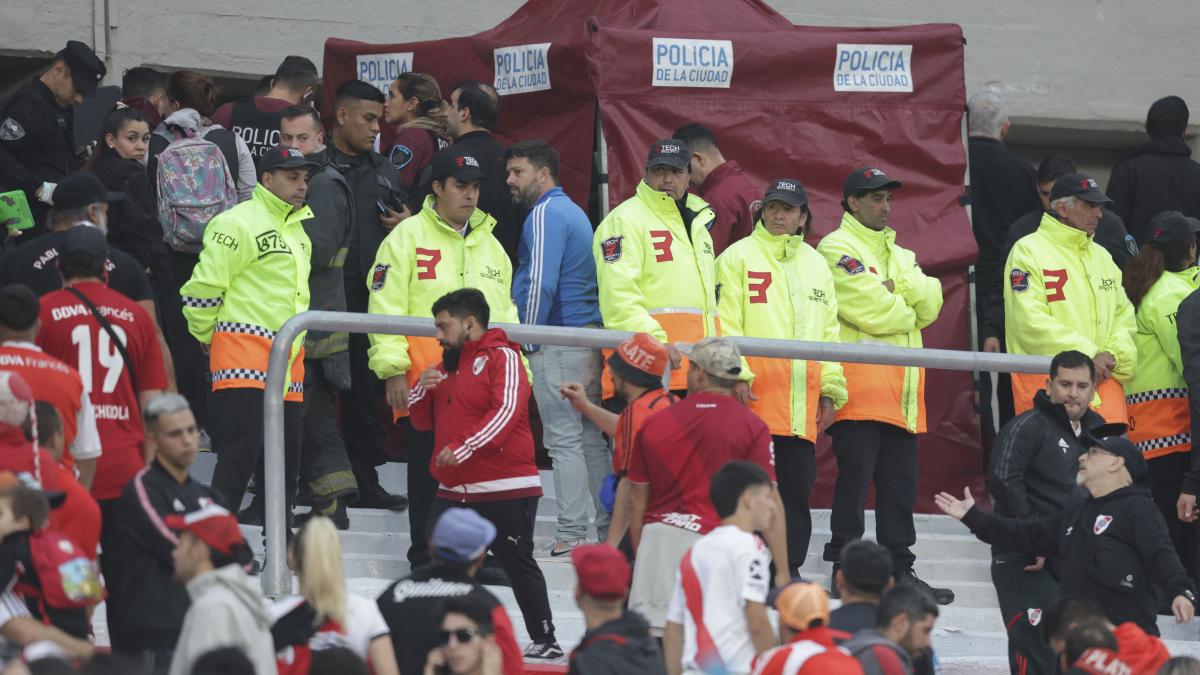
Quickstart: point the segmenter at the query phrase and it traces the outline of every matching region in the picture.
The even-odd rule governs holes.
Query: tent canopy
[[[509,139],[544,138],[562,155],[562,187],[582,206],[592,194],[597,121],[606,139],[610,207],[630,196],[643,174],[645,157],[651,143],[694,121],[712,130],[726,159],[735,159],[758,182],[787,176],[804,182],[812,203],[817,237],[838,226],[843,179],[857,166],[877,166],[905,183],[896,193],[890,220],[900,244],[915,251],[923,267],[943,280],[945,303],[941,318],[925,331],[926,345],[944,348],[968,348],[968,292],[965,269],[976,260],[976,246],[962,199],[966,160],[961,127],[965,106],[962,29],[955,25],[924,25],[886,28],[822,28],[797,26],[759,0],[529,0],[503,23],[473,36],[402,44],[373,44],[337,39],[326,41],[324,83],[327,106],[340,82],[357,76],[385,88],[402,69],[436,76],[447,100],[455,83],[472,79],[495,84],[502,94],[497,135]],[[979,473],[978,442],[970,374],[930,371],[927,386],[930,433],[922,442],[922,456],[938,455],[937,464],[924,462],[922,494]]]

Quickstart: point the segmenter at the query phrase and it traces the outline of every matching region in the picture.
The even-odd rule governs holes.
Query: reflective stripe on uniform
[[[1166,388],[1141,392],[1127,396],[1129,420],[1128,438],[1142,450],[1147,460],[1174,453],[1191,451],[1191,427],[1190,412],[1185,389]]]

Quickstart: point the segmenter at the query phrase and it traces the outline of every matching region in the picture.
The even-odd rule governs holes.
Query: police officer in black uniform
[[[23,190],[29,201],[36,225],[22,240],[27,241],[34,235],[47,231],[44,217],[53,200],[54,189],[61,179],[82,166],[88,155],[87,140],[73,138],[72,108],[94,93],[106,73],[105,65],[85,43],[70,40],[64,49],[56,54],[55,60],[48,70],[22,87],[0,110],[0,191]]]

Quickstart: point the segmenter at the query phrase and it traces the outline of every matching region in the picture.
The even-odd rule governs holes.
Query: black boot
[[[379,483],[377,469],[371,468],[356,477],[358,485],[359,496],[352,505],[357,508],[385,509],[395,511],[403,511],[407,509],[409,504],[408,498],[404,495],[394,495],[386,491]]]
[[[322,515],[329,518],[338,530],[349,530],[350,526],[345,498],[336,498],[331,502],[327,502],[314,505],[311,511],[296,516],[296,526],[301,527],[311,518],[316,515]]]

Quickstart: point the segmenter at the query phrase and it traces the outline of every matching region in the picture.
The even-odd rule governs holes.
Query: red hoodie
[[[528,404],[531,388],[520,354],[520,346],[510,341],[502,329],[490,329],[477,340],[463,344],[457,370],[448,373],[441,362],[435,367],[447,377],[430,390],[417,383],[409,398],[410,421],[416,430],[435,430],[435,451],[430,466],[431,474],[440,481],[437,497],[465,503],[514,499],[542,496],[540,479],[534,459],[534,444],[528,417]],[[458,466],[438,466],[437,457],[443,448],[451,448]]]
[[[1171,656],[1161,639],[1150,635],[1136,624],[1131,622],[1126,622],[1115,627],[1114,632],[1118,645],[1118,654],[1121,660],[1132,668],[1135,673],[1155,673]]]

